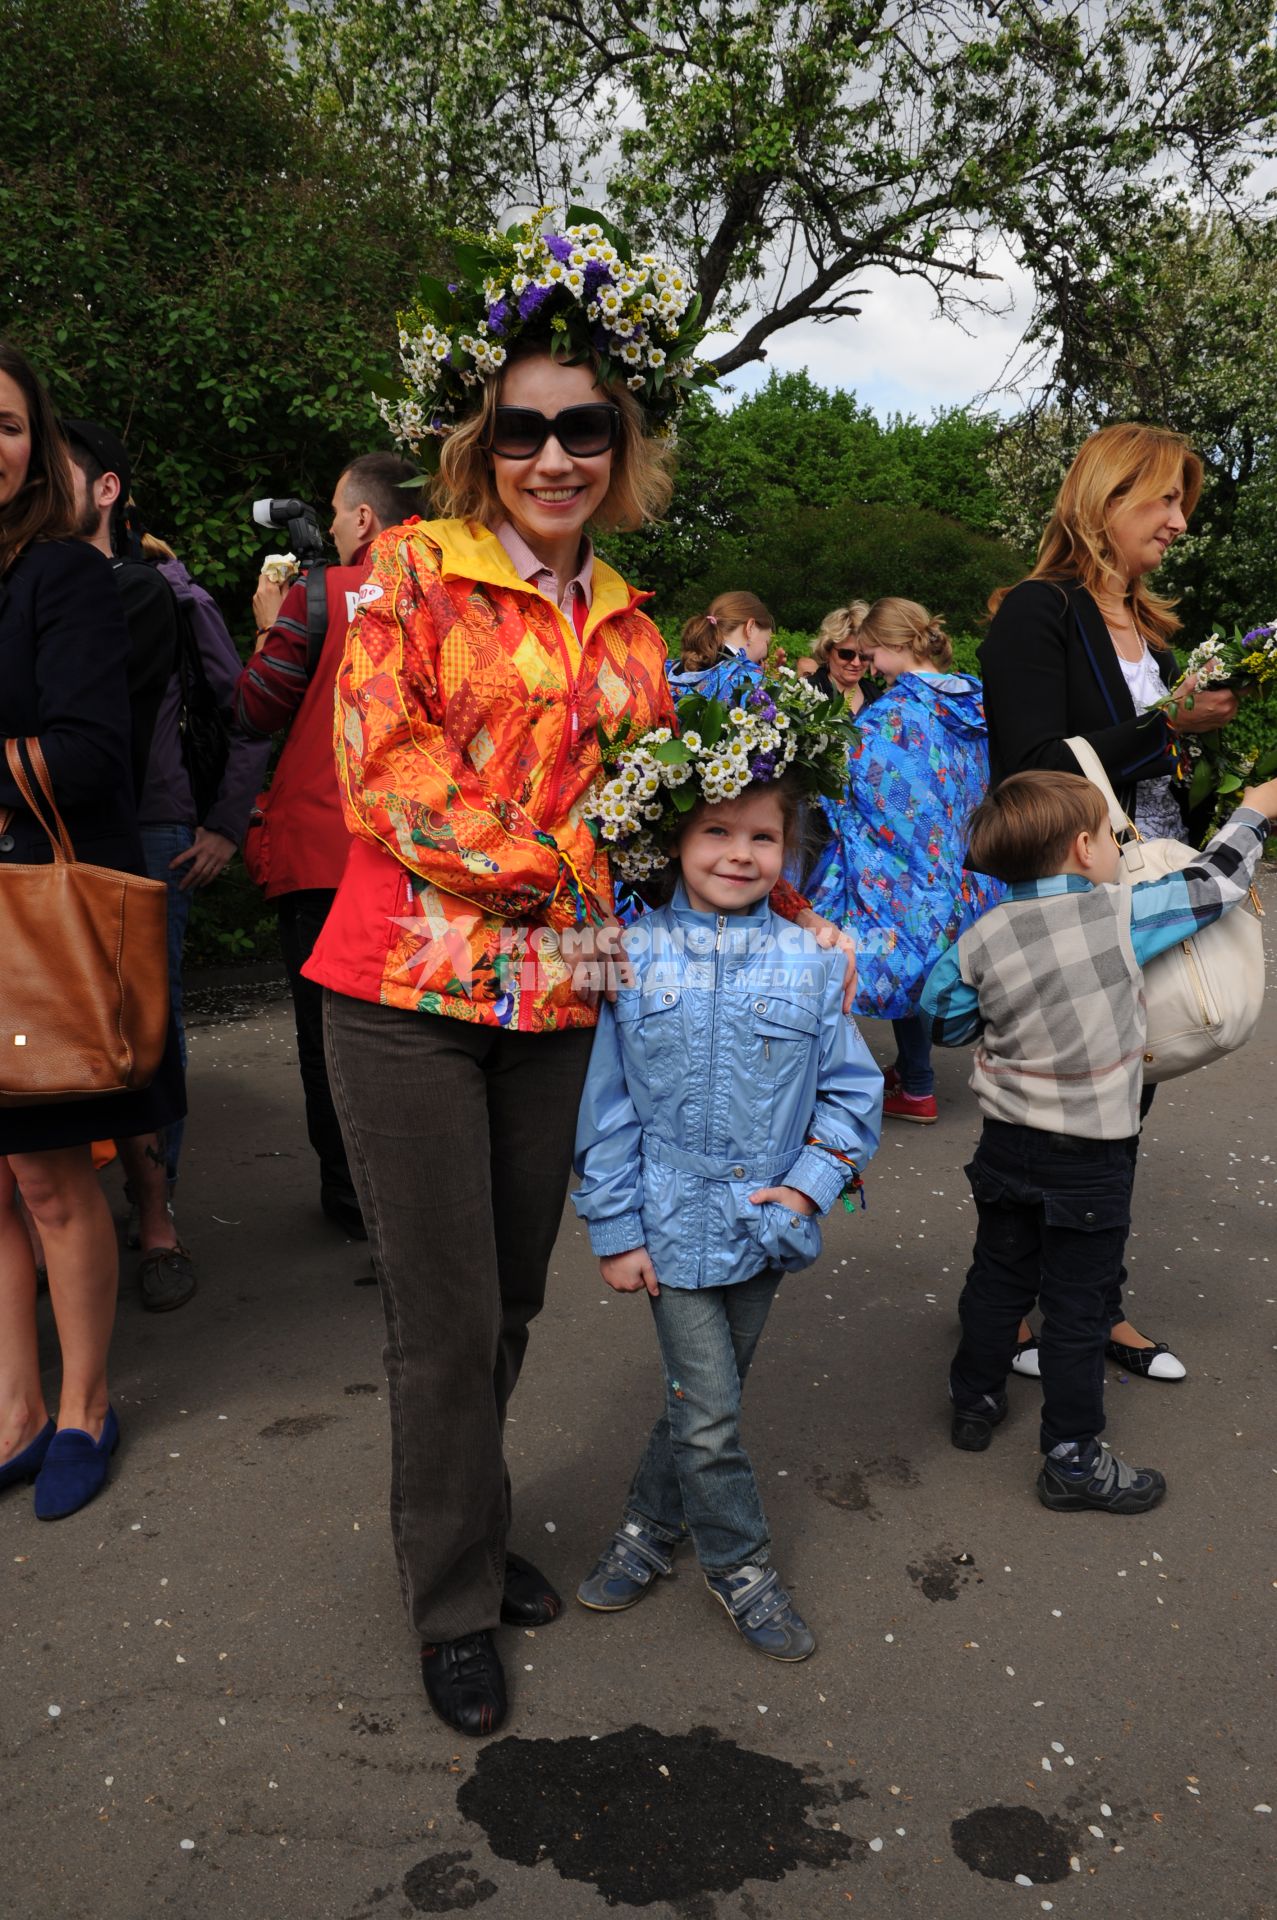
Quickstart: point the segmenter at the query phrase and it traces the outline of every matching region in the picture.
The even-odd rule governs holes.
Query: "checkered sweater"
[[[987,1116],[1045,1131],[1099,1139],[1125,1138],[1137,1133],[1146,1021],[1142,974],[1131,939],[1131,889],[1117,885],[1005,902],[982,917],[957,943],[962,980],[977,992],[984,1030],[974,1055],[972,1085]]]

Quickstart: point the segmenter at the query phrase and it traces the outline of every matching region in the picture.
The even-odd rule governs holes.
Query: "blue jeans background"
[[[670,1544],[690,1532],[701,1568],[712,1575],[732,1572],[745,1565],[770,1565],[770,1539],[754,1473],[740,1436],[739,1418],[743,1384],[783,1275],[768,1268],[751,1280],[723,1287],[692,1289],[664,1288],[650,1301],[666,1376],[666,1411],[653,1428],[626,1502],[626,1516],[640,1520]]]
[[[983,1396],[1002,1393],[1022,1318],[1039,1299],[1044,1317],[1039,1345],[1043,1400],[1040,1441],[1043,1453],[1064,1442],[1084,1442],[1104,1431],[1103,1359],[1112,1320],[1109,1302],[1119,1279],[1129,1226],[1136,1139],[1098,1140],[1058,1135],[987,1119],[968,1173],[978,1218],[973,1259],[959,1303],[962,1338],[950,1370],[953,1403],[961,1410],[980,1409]]]
[[[190,915],[192,892],[180,890],[180,882],[189,870],[186,866],[171,871],[171,860],[194,845],[193,827],[175,823],[170,825],[143,827],[141,834],[147,877],[165,882],[168,890],[167,908],[168,966],[171,1010],[177,1033],[183,1074],[187,1064],[187,1045],[183,1021],[182,966],[184,943]],[[185,1124],[183,1119],[163,1131],[162,1142],[169,1182],[176,1181]]]
[[[913,1097],[926,1097],[934,1092],[934,1074],[931,1063],[930,1023],[924,1014],[919,1013],[902,1019],[893,1019],[892,1026],[897,1048],[896,1068],[904,1092]]]

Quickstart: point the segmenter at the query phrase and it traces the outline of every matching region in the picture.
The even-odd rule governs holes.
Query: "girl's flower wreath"
[[[636,254],[627,238],[600,215],[582,207],[569,208],[562,223],[550,222],[551,208],[542,207],[531,222],[482,235],[458,231],[453,235],[453,270],[447,282],[423,276],[413,305],[399,316],[399,345],[404,382],[379,397],[380,412],[398,439],[419,454],[423,442],[445,438],[475,408],[477,387],[500,372],[514,344],[531,339],[545,342],[554,357],[573,363],[593,358],[605,383],[624,378],[655,431],[667,430],[691,386],[713,381],[713,368],[694,359],[693,351],[705,331],[698,324],[701,303],[686,276],[653,253]]]
[[[640,882],[669,863],[674,840],[686,815],[701,801],[712,804],[735,798],[752,782],[773,782],[788,772],[807,796],[841,797],[846,787],[848,757],[860,737],[841,694],[828,698],[787,667],[743,693],[734,707],[692,693],[677,704],[678,732],[663,726],[634,736],[625,724],[611,737],[600,736],[603,768],[585,803],[596,838],[607,845],[612,870],[626,882]]]

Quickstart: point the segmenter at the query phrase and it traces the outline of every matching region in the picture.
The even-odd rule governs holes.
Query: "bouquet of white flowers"
[[[298,564],[296,556],[292,552],[266,555],[261,567],[261,574],[274,585],[284,587],[291,585],[298,575]]]
[[[1277,772],[1277,747],[1269,738],[1277,729],[1274,699],[1277,694],[1277,623],[1276,619],[1243,632],[1237,627],[1230,636],[1216,631],[1189,653],[1181,681],[1153,710],[1165,713],[1173,728],[1178,713],[1192,711],[1196,693],[1213,689],[1230,690],[1249,699],[1244,721],[1208,734],[1184,733],[1176,736],[1189,786],[1189,808],[1234,794],[1250,783],[1267,779]]]

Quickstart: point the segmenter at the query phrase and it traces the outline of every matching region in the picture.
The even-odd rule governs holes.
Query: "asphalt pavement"
[[[40,1526],[24,1488],[0,1498],[0,1801],[4,1850],[0,1912],[27,1920],[375,1920],[481,1909],[485,1920],[576,1920],[612,1909],[699,1920],[834,1916],[1277,1919],[1277,1776],[1274,1354],[1277,1350],[1277,990],[1246,1052],[1160,1091],[1146,1128],[1130,1253],[1131,1317],[1189,1364],[1181,1386],[1108,1376],[1109,1438],[1119,1452],[1168,1474],[1168,1499],[1149,1517],[1053,1516],[1035,1500],[1037,1388],[1013,1379],[1011,1417],[981,1457],[950,1447],[944,1385],[973,1219],[963,1168],[979,1127],[964,1054],[938,1055],[940,1124],[888,1125],[863,1214],[834,1213],[819,1266],[785,1283],[750,1381],[745,1426],[784,1574],[821,1642],[811,1662],[787,1669],[748,1652],[684,1554],[674,1575],[629,1614],[602,1618],[570,1603],[574,1586],[610,1532],[661,1387],[644,1301],[609,1296],[569,1211],[509,1429],[519,1548],[556,1580],[569,1605],[547,1630],[501,1634],[514,1703],[499,1737],[463,1744],[430,1715],[398,1594],[387,1529],[388,1447],[379,1304],[365,1254],[319,1216],[287,1005],[277,995],[205,1008],[191,1031],[191,1110],[178,1220],[202,1274],[198,1298],[171,1316],[140,1311],[126,1254],[112,1381],[124,1437],[108,1491],[79,1517]],[[871,1046],[888,1060],[890,1028],[865,1024]],[[1277,926],[1277,877],[1262,889]]]

